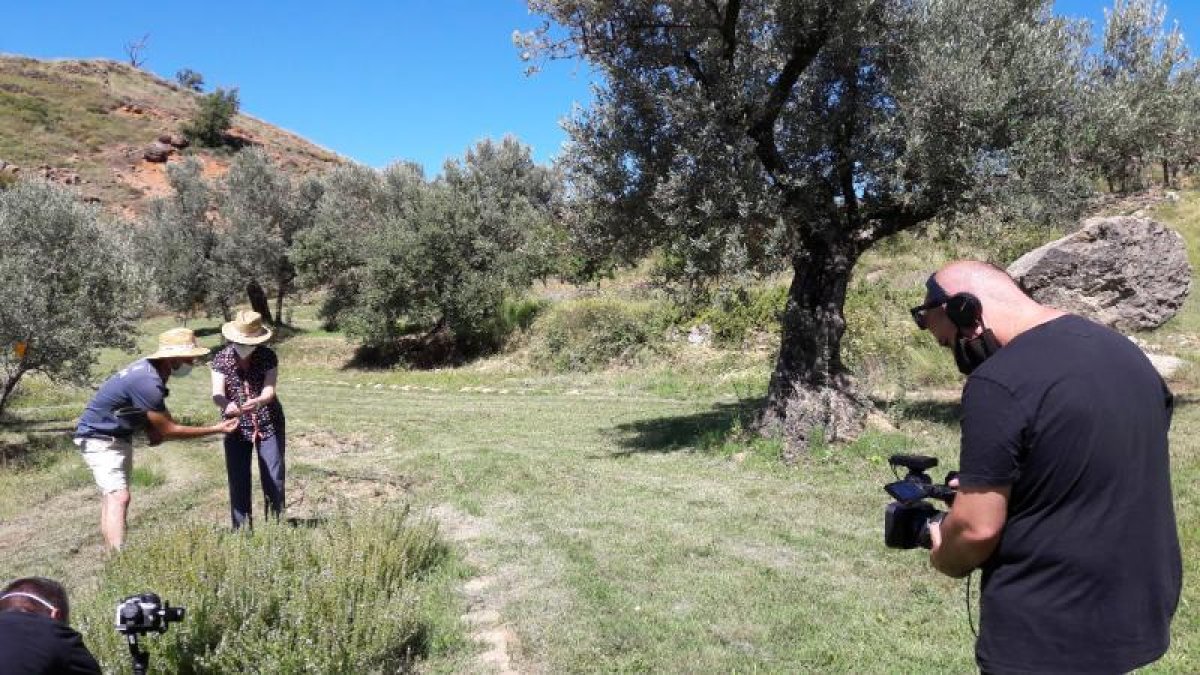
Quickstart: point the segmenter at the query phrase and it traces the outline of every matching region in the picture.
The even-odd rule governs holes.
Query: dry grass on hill
[[[141,154],[162,133],[176,133],[195,110],[200,95],[145,71],[118,62],[106,60],[43,60],[0,54],[0,161],[18,165],[23,174],[44,176],[73,187],[85,198],[103,204],[108,211],[127,216],[139,213],[150,199],[167,194],[166,165],[147,162]],[[290,132],[245,114],[238,114],[229,133],[244,144],[261,146],[283,169],[300,174],[311,173],[347,160]],[[229,164],[229,151],[191,148],[171,156],[170,162],[182,161],[184,155],[198,158],[209,178],[223,175]]]

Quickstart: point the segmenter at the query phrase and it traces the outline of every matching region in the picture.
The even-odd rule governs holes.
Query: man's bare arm
[[[147,419],[152,430],[148,430],[148,434],[152,440],[156,437],[163,440],[195,438],[220,433],[230,433],[238,427],[238,418],[227,419],[218,424],[200,427],[180,425],[173,419],[168,411],[159,412],[155,411],[147,411]]]
[[[1000,540],[1007,517],[1007,505],[1010,494],[1009,486],[981,488],[960,488],[949,513],[941,522],[931,524],[930,533],[933,545],[930,556],[931,563],[936,569],[949,576],[957,578],[965,576],[978,567],[993,553]]]

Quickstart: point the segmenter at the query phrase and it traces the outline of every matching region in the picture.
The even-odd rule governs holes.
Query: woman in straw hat
[[[152,446],[166,439],[184,439],[234,431],[237,421],[226,420],[216,425],[203,427],[183,426],[174,421],[164,402],[169,393],[165,385],[172,376],[183,377],[189,373],[196,358],[207,354],[209,350],[198,345],[193,332],[185,328],[175,328],[160,334],[157,351],[129,365],[107,380],[88,403],[77,425],[74,438],[102,494],[101,531],[108,547],[115,550],[123,545],[126,529],[126,518],[130,497],[128,482],[132,470],[133,452],[132,440],[135,430],[144,429]]]
[[[231,321],[222,325],[222,332],[229,344],[217,353],[212,362],[212,398],[225,417],[239,420],[238,428],[225,436],[224,444],[231,505],[231,518],[234,529],[252,523],[252,493],[251,458],[257,453],[261,485],[265,496],[268,514],[278,517],[284,509],[285,451],[285,421],[282,407],[277,398],[278,359],[274,351],[262,344],[272,337],[272,331],[264,326],[258,312],[242,311]]]

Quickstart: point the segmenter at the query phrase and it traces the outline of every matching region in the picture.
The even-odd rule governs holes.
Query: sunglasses
[[[927,319],[926,315],[929,310],[943,306],[950,300],[949,296],[936,281],[935,277],[932,273],[926,281],[926,302],[909,310],[914,322],[920,330],[925,330],[927,326]]]

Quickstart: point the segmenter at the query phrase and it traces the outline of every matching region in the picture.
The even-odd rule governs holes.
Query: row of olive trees
[[[1086,60],[1077,87],[1084,112],[1077,155],[1104,180],[1110,192],[1144,188],[1147,170],[1158,169],[1163,185],[1172,185],[1181,169],[1192,167],[1200,156],[1200,65],[1191,56],[1178,25],[1166,24],[1166,6],[1158,0],[1117,0],[1107,14],[1101,43]]]
[[[447,161],[442,176],[428,181],[416,165],[401,162],[381,172],[357,164],[336,169],[323,176],[292,180],[257,149],[239,152],[223,180],[210,184],[195,161],[169,167],[172,195],[153,204],[141,233],[160,303],[184,317],[198,310],[229,316],[234,305],[247,298],[270,320],[272,313],[262,300],[266,288],[275,291],[274,319],[282,321],[284,301],[298,284],[327,291],[321,316],[368,345],[384,345],[407,333],[448,331],[464,349],[487,348],[503,299],[555,271],[562,237],[551,214],[560,185],[551,170],[533,163],[529,149],[510,137],[501,142],[481,141],[460,160]]]
[[[552,171],[533,162],[529,148],[510,137],[498,142],[483,140],[468,151],[463,159],[447,161],[439,178],[427,181],[418,165],[401,162],[381,172],[354,165],[338,169],[325,178],[323,195],[315,211],[313,227],[299,234],[291,251],[304,283],[327,289],[322,317],[368,345],[386,345],[405,334],[447,332],[464,351],[494,347],[495,327],[504,298],[523,292],[534,278],[543,278],[555,269],[559,237],[554,212],[560,183]]]
[[[292,179],[258,149],[239,152],[223,179],[209,182],[193,159],[168,167],[172,195],[153,203],[140,228],[115,223],[69,190],[37,180],[21,180],[0,190],[0,334],[0,415],[24,375],[37,371],[56,381],[86,382],[98,347],[131,346],[135,322],[153,301],[185,318],[199,311],[230,317],[234,306],[249,298],[259,311],[271,319],[264,288],[275,291],[274,319],[282,318],[285,300],[300,283],[327,291],[322,315],[368,346],[387,345],[406,333],[447,334],[463,352],[496,347],[496,326],[504,300],[556,271],[564,236],[554,215],[560,183],[553,171],[533,163],[529,148],[508,137],[501,142],[481,141],[460,160],[447,161],[442,176],[428,181],[416,165],[400,163],[382,172],[351,164],[318,177]]]
[[[205,179],[198,161],[190,160],[168,167],[172,196],[152,203],[140,235],[141,247],[149,264],[158,300],[163,306],[185,317],[198,310],[230,317],[234,306],[248,297],[268,321],[281,318],[285,298],[292,292],[295,273],[288,252],[296,233],[310,226],[323,188],[316,177],[293,181],[260,150],[252,149],[237,154],[224,178],[215,184]],[[276,303],[273,315],[266,300],[265,288],[274,288]]]

